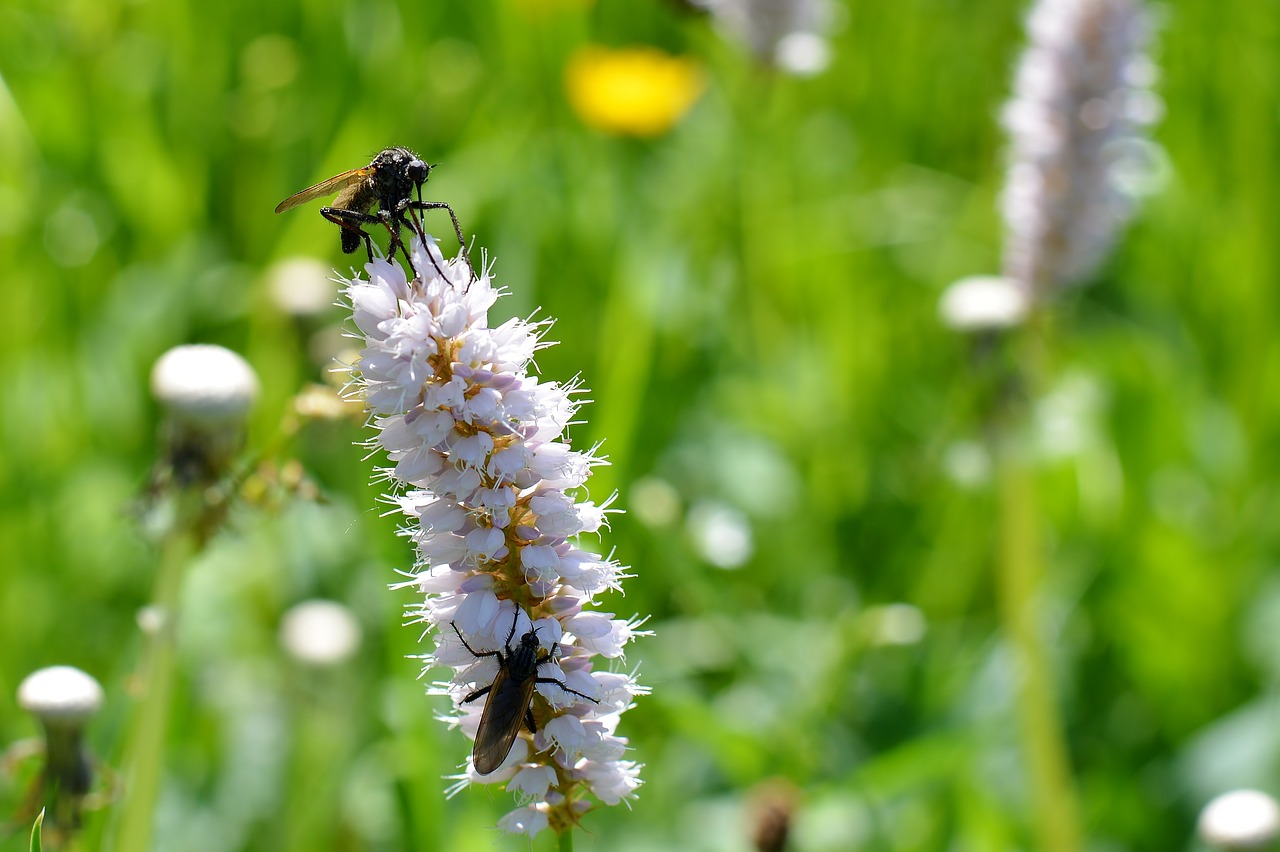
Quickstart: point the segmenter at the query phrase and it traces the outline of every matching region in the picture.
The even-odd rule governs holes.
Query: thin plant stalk
[[[1079,812],[1061,718],[1055,701],[1049,657],[1040,626],[1040,598],[1045,570],[1033,471],[1008,434],[996,440],[999,487],[999,540],[997,582],[1001,621],[1014,655],[1017,678],[1017,708],[1033,799],[1037,848],[1051,852],[1075,852],[1081,848]]]
[[[182,584],[187,565],[198,548],[200,537],[196,529],[203,503],[200,488],[187,488],[180,491],[174,526],[163,540],[160,566],[153,604],[162,617],[144,651],[144,662],[140,668],[143,696],[132,721],[122,759],[125,787],[122,809],[117,820],[113,848],[119,852],[150,849],[155,809],[164,763],[164,753],[175,675],[177,614]]]

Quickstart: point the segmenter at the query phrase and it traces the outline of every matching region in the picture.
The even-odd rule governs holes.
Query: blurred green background
[[[515,803],[499,788],[442,796],[469,743],[432,717],[447,708],[416,679],[417,629],[399,626],[413,593],[387,591],[412,556],[379,502],[357,422],[306,423],[282,438],[294,395],[330,367],[322,341],[342,311],[298,320],[272,301],[269,269],[296,255],[348,272],[335,229],[310,208],[272,215],[280,198],[397,143],[437,163],[426,196],[450,202],[510,293],[494,314],[556,317],[540,374],[561,381],[579,374],[593,393],[573,440],[603,446],[612,463],[592,480],[596,500],[618,488],[624,508],[604,542],[636,575],[605,610],[652,615],[655,632],[628,655],[654,693],[622,718],[646,783],[634,805],[590,814],[578,849],[744,850],[771,778],[795,786],[795,850],[1028,849],[1033,819],[1014,712],[1014,675],[993,595],[996,507],[969,344],[937,321],[937,296],[956,277],[999,269],[1002,138],[995,119],[1022,43],[1022,1],[848,0],[837,8],[830,69],[811,80],[778,75],[673,3],[307,1],[303,4],[5,0],[0,13],[0,348],[5,385],[0,409],[0,743],[37,733],[10,697],[33,668],[68,662],[97,676],[108,698],[88,737],[103,764],[118,767],[143,640],[135,616],[151,599],[158,557],[139,530],[135,511],[156,454],[159,413],[146,388],[152,362],[174,344],[214,341],[243,353],[263,381],[249,449],[277,464],[299,459],[322,497],[240,509],[187,575],[178,672],[158,815],[156,849],[528,849],[528,839],[500,839],[491,827]],[[1091,849],[1191,849],[1195,814],[1217,791],[1250,785],[1280,793],[1280,494],[1275,473],[1280,442],[1280,280],[1275,269],[1280,21],[1270,3],[1183,1],[1161,6],[1162,184],[1094,284],[1057,305],[1027,387],[1042,453],[1038,476],[1047,569],[1042,621]],[[569,107],[563,79],[571,56],[587,45],[651,45],[698,63],[706,89],[670,132],[640,140],[593,130]],[[313,596],[343,601],[358,615],[365,641],[350,663],[315,671],[287,658],[276,639],[283,611]],[[5,817],[18,812],[20,778],[0,781]]]

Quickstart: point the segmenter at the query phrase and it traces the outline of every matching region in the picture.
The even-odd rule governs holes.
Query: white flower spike
[[[1010,160],[1001,205],[1006,225],[1004,272],[1036,301],[1059,288],[1085,281],[1104,259],[1133,211],[1133,199],[1125,189],[1125,175],[1133,171],[1135,159],[1150,158],[1143,131],[1160,115],[1159,100],[1150,90],[1154,68],[1145,53],[1152,25],[1142,0],[1037,0],[1028,17],[1029,44],[1016,71],[1013,97],[1003,110],[1003,122],[1010,138]]]
[[[619,588],[625,569],[613,559],[585,549],[580,539],[604,527],[609,505],[588,503],[581,491],[593,467],[605,463],[592,449],[575,450],[563,433],[577,412],[580,387],[542,381],[529,372],[547,324],[512,319],[493,328],[487,313],[498,297],[487,266],[476,279],[463,256],[446,261],[431,237],[411,240],[412,266],[422,274],[408,281],[401,267],[380,259],[365,266],[367,277],[346,281],[346,292],[363,345],[354,388],[367,405],[378,434],[372,445],[386,453],[391,465],[380,473],[391,486],[387,501],[408,518],[403,532],[417,547],[416,569],[404,586],[415,586],[425,597],[410,608],[410,623],[426,623],[435,648],[424,656],[424,672],[438,666],[452,671],[434,689],[453,698],[455,713],[449,720],[474,739],[481,730],[482,775],[472,757],[454,785],[504,783],[522,805],[498,823],[507,832],[535,834],[545,828],[568,831],[589,808],[633,798],[640,781],[625,738],[615,735],[619,717],[645,689],[626,674],[594,669],[601,659],[619,657],[642,623],[591,610],[596,593]],[[506,737],[494,737],[499,715]]]

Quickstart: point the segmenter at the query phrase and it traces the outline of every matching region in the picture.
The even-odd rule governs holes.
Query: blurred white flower
[[[742,566],[751,556],[754,550],[753,537],[749,521],[744,513],[733,507],[717,502],[703,502],[691,507],[687,521],[687,527],[696,551],[708,563],[723,569],[734,569]]]
[[[975,489],[985,485],[990,481],[992,469],[990,454],[981,442],[967,440],[954,442],[946,448],[941,464],[947,475],[956,485],[969,489]]]
[[[1256,790],[1240,789],[1220,795],[1207,804],[1199,816],[1197,829],[1202,841],[1215,849],[1226,850],[1260,850],[1273,848],[1275,842],[1280,836],[1280,806],[1272,796]]]
[[[311,316],[323,313],[334,307],[337,295],[336,286],[327,267],[315,259],[300,257],[283,259],[272,265],[266,273],[272,300],[280,310],[294,316]]]
[[[135,620],[138,627],[143,634],[149,636],[155,636],[166,626],[167,618],[164,608],[156,604],[149,604],[139,608],[135,616]]]
[[[1067,374],[1036,403],[1034,415],[1036,450],[1045,459],[1065,458],[1081,454],[1104,441],[1105,430],[1101,421],[1107,407],[1107,393],[1096,377],[1081,371]]]
[[[1019,324],[1026,318],[1028,307],[1028,296],[1013,279],[997,276],[972,276],[956,280],[945,290],[939,305],[939,313],[945,325],[956,331],[981,331],[1008,328]]]
[[[454,701],[453,723],[475,739],[486,699],[463,703],[467,696],[495,681],[506,657],[528,636],[536,637],[537,678],[532,707],[538,731],[522,731],[500,765],[484,775],[476,771],[474,754],[452,791],[472,783],[504,783],[519,799],[536,801],[501,818],[502,829],[534,835],[549,825],[571,825],[587,805],[583,792],[608,805],[635,794],[637,765],[624,759],[628,740],[613,735],[621,715],[644,690],[633,679],[593,669],[598,658],[619,658],[641,623],[589,610],[597,593],[618,588],[626,575],[621,564],[581,547],[578,540],[604,527],[610,504],[585,501],[583,488],[594,467],[605,462],[592,449],[576,450],[562,434],[577,412],[578,386],[541,381],[529,372],[546,326],[514,319],[491,327],[487,313],[498,297],[487,268],[475,280],[464,258],[446,261],[432,240],[412,239],[413,267],[425,274],[409,281],[400,266],[379,260],[366,265],[367,277],[345,282],[355,324],[364,340],[355,388],[371,411],[378,435],[374,442],[392,462],[381,474],[391,487],[386,499],[409,519],[404,532],[417,547],[417,570],[403,586],[417,586],[426,598],[410,609],[411,621],[430,625],[435,649],[422,656],[427,670],[439,666],[451,669],[449,680],[434,685]]]
[[[816,76],[825,70],[830,63],[831,55],[830,42],[823,36],[814,32],[797,31],[786,34],[778,42],[774,50],[774,59],[779,68],[799,77]]]
[[[873,644],[890,646],[897,645],[902,646],[916,644],[924,638],[927,630],[927,622],[922,610],[910,604],[899,603],[874,607],[866,611],[863,616],[870,629]]]
[[[361,637],[360,626],[351,610],[340,603],[324,600],[311,600],[294,605],[284,614],[280,629],[280,641],[286,652],[300,662],[320,666],[333,665],[349,659],[358,648]]]
[[[729,39],[742,43],[759,59],[795,76],[813,76],[825,70],[830,62],[830,46],[826,36],[831,27],[835,9],[829,0],[694,0],[693,5],[707,10],[713,15],[719,28]]]
[[[678,519],[681,509],[681,500],[678,492],[669,482],[655,476],[647,476],[632,483],[629,493],[632,515],[648,526],[653,527],[661,527],[670,525]]]

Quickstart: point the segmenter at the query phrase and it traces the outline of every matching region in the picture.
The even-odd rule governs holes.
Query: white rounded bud
[[[1008,328],[1020,324],[1028,314],[1029,303],[1025,291],[1012,279],[996,276],[970,276],[956,281],[945,290],[939,305],[939,313],[945,325],[957,331],[978,331]]]
[[[169,350],[155,363],[151,376],[151,387],[156,398],[175,416],[196,424],[221,425],[243,419],[256,398],[259,390],[258,380],[252,368],[243,357],[221,346],[206,344],[181,345]]]
[[[1240,789],[1223,794],[1213,799],[1202,811],[1198,820],[1198,832],[1203,841],[1214,848],[1224,850],[1257,850],[1270,848],[1280,834],[1280,806],[1274,798],[1263,792],[1247,789]]]
[[[66,728],[80,727],[94,715],[103,703],[103,689],[93,677],[74,667],[62,665],[40,669],[27,676],[18,687],[17,700],[20,707],[38,717],[46,726]]]

